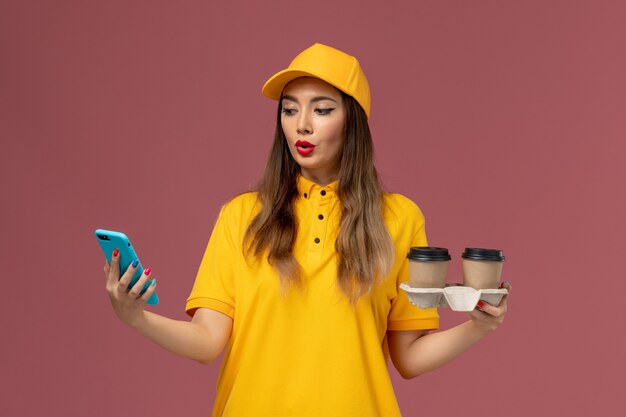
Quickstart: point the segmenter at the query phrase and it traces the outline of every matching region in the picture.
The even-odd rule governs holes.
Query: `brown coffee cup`
[[[448,249],[435,247],[412,247],[408,253],[410,285],[415,288],[444,288],[448,267],[448,263],[451,258],[449,254]]]
[[[463,268],[464,286],[472,287],[477,290],[484,289],[491,289],[498,288],[501,276],[503,265],[505,258],[502,250],[494,249],[470,248],[466,248],[462,254],[463,262]]]

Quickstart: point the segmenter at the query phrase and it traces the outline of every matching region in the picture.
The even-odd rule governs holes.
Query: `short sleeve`
[[[236,245],[233,235],[238,229],[232,220],[232,207],[225,205],[220,212],[201,262],[192,291],[187,300],[185,310],[188,315],[193,316],[197,308],[209,308],[220,312],[234,319],[235,305],[235,275],[234,268],[236,256],[241,253],[241,245]]]
[[[400,284],[409,281],[408,262],[406,255],[411,247],[416,246],[427,246],[427,240],[425,230],[425,220],[423,215],[419,208],[413,202],[410,213],[414,219],[412,226],[413,234],[409,245],[401,250],[402,259],[396,281],[397,296],[392,300],[391,309],[388,318],[388,330],[396,331],[409,330],[418,330],[439,329],[439,315],[436,308],[419,309],[421,308],[411,305],[405,292],[399,288]]]

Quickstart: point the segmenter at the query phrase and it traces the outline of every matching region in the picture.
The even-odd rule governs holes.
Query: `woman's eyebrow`
[[[329,100],[334,102],[336,103],[338,102],[334,99],[330,97],[324,96],[318,96],[312,99],[311,98],[311,103],[312,103],[320,101]]]
[[[282,100],[293,101],[291,102],[299,103],[297,99],[295,97],[288,95],[284,95],[282,98]]]
[[[311,104],[319,101],[328,100],[335,102],[336,103],[338,102],[334,99],[330,97],[326,96],[317,96],[310,100]],[[299,103],[298,99],[296,97],[289,95],[285,95],[281,98],[284,100],[293,101],[291,102]]]

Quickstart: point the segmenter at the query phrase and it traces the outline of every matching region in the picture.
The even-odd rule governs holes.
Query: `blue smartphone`
[[[120,275],[119,279],[135,259],[139,260],[130,241],[124,233],[101,229],[96,229],[95,234],[99,244],[107,260],[110,265],[113,249],[118,248],[120,255]],[[131,289],[143,273],[144,269],[140,261],[139,261],[138,268],[131,280],[129,287]],[[160,302],[155,291],[145,304],[156,305]],[[151,283],[148,280],[141,292],[142,295]]]

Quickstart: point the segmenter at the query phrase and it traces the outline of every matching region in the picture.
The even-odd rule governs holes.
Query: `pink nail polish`
[[[145,269],[144,274],[147,276],[149,276],[151,272],[151,267],[150,269],[149,267]]]

